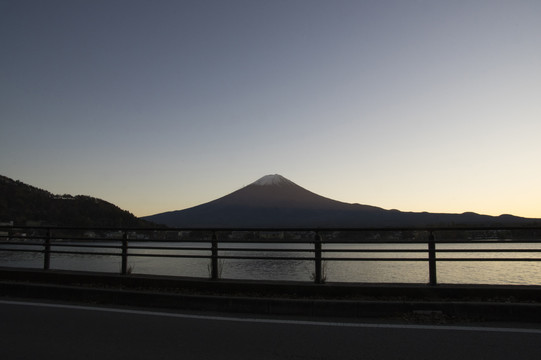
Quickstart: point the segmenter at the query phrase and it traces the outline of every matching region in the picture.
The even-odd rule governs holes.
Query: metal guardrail
[[[323,265],[325,261],[340,261],[427,262],[429,285],[437,285],[437,262],[477,261],[509,261],[536,262],[541,261],[541,249],[512,249],[508,248],[488,249],[477,249],[467,248],[472,244],[515,244],[520,243],[541,244],[541,227],[473,227],[405,228],[285,228],[281,229],[273,228],[246,229],[232,228],[180,228],[176,229],[114,228],[31,227],[1,226],[0,231],[0,251],[42,253],[43,257],[43,270],[50,270],[52,254],[117,256],[121,258],[120,274],[129,275],[128,258],[133,257],[191,258],[209,259],[209,278],[216,280],[220,279],[219,260],[295,260],[314,261],[313,281],[319,284],[324,282]],[[401,244],[425,244],[427,249],[355,249],[338,246],[342,244]],[[539,253],[540,257],[459,257],[440,256],[447,254],[523,253],[534,254]],[[305,245],[301,248],[252,247],[256,245],[274,244]],[[437,244],[462,244],[464,248],[438,249]],[[154,241],[161,244],[175,244],[175,246],[140,245]],[[141,253],[140,250],[162,251],[162,253]],[[232,244],[248,244],[253,246],[227,247]],[[266,252],[274,255],[253,255],[254,252]],[[101,250],[91,252],[85,251],[86,247]],[[371,256],[375,254],[391,254],[395,256]],[[414,254],[414,256],[396,256],[398,254]],[[246,255],[230,255],[232,251]],[[186,243],[202,245],[181,246]],[[287,256],[292,253],[304,255]]]

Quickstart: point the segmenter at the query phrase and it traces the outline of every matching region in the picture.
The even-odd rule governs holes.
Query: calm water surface
[[[428,262],[413,259],[427,259],[426,244],[346,244],[334,245],[324,244],[323,249],[323,257],[329,259],[323,262],[323,275],[328,282],[407,283],[428,283]],[[437,244],[438,250],[465,249],[490,249],[496,252],[482,253],[438,253],[438,259],[459,257],[476,258],[521,258],[540,259],[540,261],[500,261],[496,262],[478,261],[438,261],[437,266],[438,283],[477,284],[508,284],[541,285],[541,253],[518,253],[498,252],[499,249],[530,249],[541,250],[541,244],[519,244],[503,242],[482,244]],[[288,257],[296,260],[224,259],[219,260],[220,277],[230,279],[278,280],[294,280],[309,281],[313,280],[314,262],[306,258],[313,256],[311,244],[245,244],[229,243],[220,246],[220,256]],[[187,256],[198,255],[210,255],[210,243],[170,243],[141,242],[130,244],[128,267],[133,274],[153,274],[208,278],[210,274],[210,259],[188,258],[159,258],[140,255],[166,254]],[[120,254],[119,243],[100,243],[101,248],[85,248],[80,250],[96,253],[94,255],[62,254],[51,254],[51,269],[74,270],[119,273],[121,265]],[[0,251],[0,266],[13,267],[42,268],[43,264],[43,253]],[[402,257],[412,258],[412,261],[363,261],[337,260],[350,257],[363,258],[393,258]],[[337,249],[370,250],[377,252],[361,253],[326,252]],[[52,251],[78,251],[73,247],[54,245]],[[423,252],[401,253],[386,252],[390,250],[423,250]],[[161,246],[173,248],[168,250],[148,249],[140,249],[148,246]],[[25,247],[18,245],[11,245],[8,247],[40,250],[41,246]],[[293,251],[288,253],[277,251],[286,248]],[[240,249],[251,249],[244,252]],[[111,253],[106,255],[99,253]]]

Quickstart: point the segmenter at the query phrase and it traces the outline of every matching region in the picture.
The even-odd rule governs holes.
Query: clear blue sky
[[[541,218],[541,1],[505,0],[424,1],[270,0],[223,1],[51,0],[44,1],[0,0],[0,174],[58,193],[83,194],[102,198],[141,216],[193,206],[223,196],[267,174],[278,173],[312,191],[334,199],[408,211],[504,213]]]

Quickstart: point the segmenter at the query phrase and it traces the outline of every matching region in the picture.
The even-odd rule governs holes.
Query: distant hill
[[[449,214],[403,212],[396,210],[386,210],[375,206],[345,203],[323,197],[307,190],[280,175],[268,175],[230,194],[210,202],[187,209],[167,212],[149,216],[142,218],[156,223],[174,227],[245,227],[249,228],[266,227],[409,227],[436,226],[508,226],[512,225],[541,224],[539,219],[529,219],[508,215],[495,217],[473,213]]]
[[[87,196],[55,195],[49,192],[0,175],[0,223],[13,221],[15,225],[41,225],[95,227],[149,227],[151,224],[116,206],[103,200]]]

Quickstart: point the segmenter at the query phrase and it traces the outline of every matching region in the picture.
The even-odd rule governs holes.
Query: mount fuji
[[[144,220],[173,227],[230,228],[289,228],[318,227],[322,228],[367,227],[405,227],[428,226],[470,225],[520,225],[534,220],[507,215],[495,217],[472,213],[454,214],[446,214],[401,212],[397,210],[387,210],[373,206],[341,202],[324,197],[307,190],[282,176],[277,174],[264,176],[258,180],[230,194],[209,202],[187,209],[168,212],[143,217]]]

